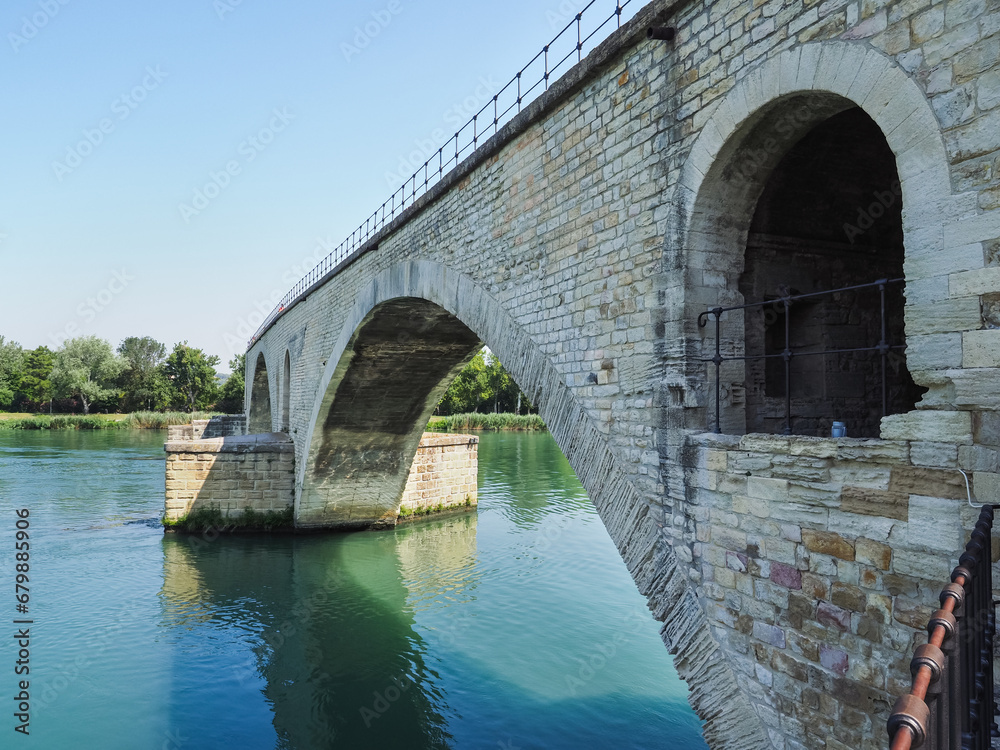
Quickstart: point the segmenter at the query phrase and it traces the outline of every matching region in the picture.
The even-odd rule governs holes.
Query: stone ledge
[[[262,433],[257,434],[195,440],[174,441],[165,443],[164,450],[168,453],[245,453],[254,452],[283,453],[294,454],[294,444],[289,436],[283,433]]]

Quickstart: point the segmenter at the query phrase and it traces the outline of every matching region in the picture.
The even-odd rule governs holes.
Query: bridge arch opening
[[[479,337],[455,316],[426,299],[407,297],[393,299],[374,306],[355,331],[337,364],[323,396],[308,452],[296,516],[298,525],[349,528],[394,526],[411,464],[427,422],[451,381],[480,348]]]
[[[288,432],[290,423],[290,389],[291,377],[290,352],[286,349],[284,357],[284,362],[282,379],[281,384],[281,400],[282,404],[281,413],[281,432]]]
[[[833,421],[844,422],[851,437],[878,437],[883,409],[883,360],[879,345],[898,347],[885,352],[884,402],[887,415],[912,410],[921,392],[908,373],[905,360],[902,193],[895,156],[878,124],[851,100],[828,92],[805,92],[779,98],[752,115],[723,148],[704,180],[691,223],[692,266],[701,266],[701,294],[689,295],[688,320],[711,307],[733,308],[720,317],[719,428],[732,435],[752,432],[830,435]],[[704,392],[701,427],[715,429],[715,366],[709,363],[699,377]],[[710,316],[700,335],[699,360],[715,355],[715,320]],[[884,286],[865,286],[884,279],[900,281]]]
[[[265,359],[263,353],[259,353],[255,365],[250,391],[250,403],[248,411],[248,431],[251,434],[272,432],[272,423],[269,376]]]

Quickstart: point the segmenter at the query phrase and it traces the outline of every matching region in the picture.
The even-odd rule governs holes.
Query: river
[[[0,648],[0,693],[8,697],[0,747],[89,750],[195,750],[199,749],[428,748],[704,748],[699,725],[646,606],[569,465],[548,434],[484,434],[480,446],[479,512],[410,523],[393,531],[309,536],[191,537],[162,533],[164,433],[153,431],[0,431],[0,573],[8,580],[0,617],[30,619],[30,738],[16,736],[13,714],[17,644],[7,637]],[[14,595],[15,509],[30,510],[29,614],[16,615]]]

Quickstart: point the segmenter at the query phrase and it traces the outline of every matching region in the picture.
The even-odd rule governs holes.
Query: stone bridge
[[[252,432],[286,431],[295,442],[295,521],[302,527],[361,528],[392,524],[419,436],[450,380],[482,343],[495,352],[539,410],[588,493],[657,620],[713,748],[867,748],[885,746],[884,722],[894,697],[909,689],[908,659],[976,515],[966,502],[965,470],[981,500],[995,500],[1000,458],[1000,7],[998,0],[791,0],[658,2],[651,3],[346,261],[313,282],[252,341],[247,355],[247,405]],[[895,278],[906,280],[886,293],[883,319],[876,289],[853,289],[784,308],[776,303],[723,313],[718,330],[697,325],[700,312]],[[881,416],[879,355],[820,353],[878,344],[880,325],[899,348],[885,357],[887,418]],[[717,342],[722,356],[717,434],[713,356]],[[650,26],[674,27],[673,41],[646,39]],[[793,435],[780,434],[787,389]],[[848,437],[828,438],[833,419],[846,422]],[[804,356],[785,369],[781,353],[788,346]]]

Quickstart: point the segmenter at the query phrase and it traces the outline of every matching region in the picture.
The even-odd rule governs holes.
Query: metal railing
[[[908,750],[926,745],[930,750],[988,750],[994,738],[1000,736],[994,717],[997,713],[994,692],[993,663],[993,642],[995,631],[995,604],[992,598],[992,551],[991,534],[995,509],[1000,505],[984,505],[969,542],[940,597],[941,608],[933,613],[928,624],[928,643],[917,647],[910,666],[913,679],[910,692],[898,699],[887,722],[891,750]]]
[[[370,240],[490,137],[494,135],[536,97],[548,89],[553,74],[568,63],[577,63],[583,60],[584,52],[605,39],[597,35],[613,22],[620,29],[622,13],[634,0],[616,1],[614,13],[602,20],[598,19],[594,28],[584,27],[584,16],[599,0],[591,0],[583,8],[464,125],[421,166],[372,214],[326,257],[292,287],[264,320],[248,343],[248,349],[285,309],[295,302],[306,290],[357,252]]]
[[[781,358],[784,363],[784,389],[785,411],[784,434],[791,434],[792,359],[810,356],[876,351],[881,357],[881,384],[882,416],[886,416],[888,408],[887,375],[887,364],[890,351],[894,349],[905,349],[905,344],[892,345],[888,341],[886,306],[886,290],[888,286],[903,283],[904,278],[888,279],[883,278],[869,283],[805,294],[788,295],[769,300],[728,307],[716,307],[699,314],[697,321],[700,329],[707,325],[709,314],[715,317],[715,355],[701,361],[715,364],[715,418],[714,433],[721,433],[721,364],[727,361],[753,361]],[[880,341],[875,346],[823,350],[812,352],[794,352],[791,348],[791,314],[793,303],[803,300],[874,287],[880,290]],[[721,356],[721,317],[725,312],[763,307],[769,305],[782,305],[784,316],[784,349],[780,353],[757,355]]]

